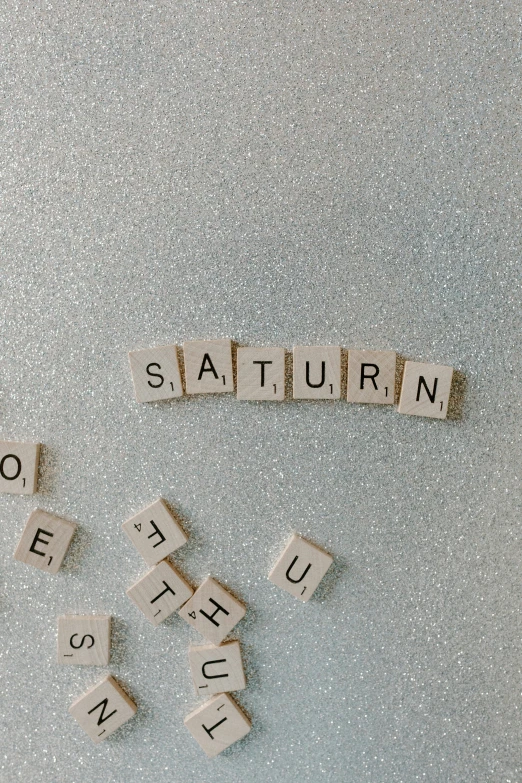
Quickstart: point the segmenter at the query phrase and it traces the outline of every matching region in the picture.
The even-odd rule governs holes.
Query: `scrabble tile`
[[[186,390],[187,394],[234,392],[234,384],[232,364],[232,345],[230,340],[226,339],[218,340],[201,340],[185,342],[183,346],[184,355]]]
[[[46,512],[37,508],[29,517],[13,557],[19,561],[35,567],[52,574],[56,574],[62,563],[76,528],[76,524]]]
[[[108,665],[110,656],[110,639],[111,617],[106,615],[66,615],[58,617],[58,630],[57,661],[61,664],[104,666]]]
[[[149,506],[125,522],[122,527],[125,532],[148,565],[155,565],[184,544],[189,539],[162,499],[159,499]]]
[[[348,374],[347,397],[348,402],[363,403],[394,404],[396,359],[396,353],[392,351],[380,351],[348,350]]]
[[[309,600],[333,561],[333,557],[316,546],[297,535],[293,535],[271,571],[268,578],[276,585],[304,602]]]
[[[71,705],[69,712],[82,728],[96,744],[103,741],[133,716],[137,710],[136,705],[111,676],[108,676],[88,691]]]
[[[212,643],[218,645],[246,613],[245,607],[233,596],[212,578],[208,577],[200,586],[189,601],[179,611],[180,616]]]
[[[446,419],[453,372],[453,368],[448,366],[406,361],[403,375],[398,412],[404,414],[423,416],[440,419]]]
[[[25,443],[0,441],[0,492],[19,494],[34,494],[37,490],[38,468],[40,449],[40,443]]]
[[[296,346],[293,350],[293,399],[340,399],[341,372],[341,350],[339,346]]]
[[[193,590],[178,572],[166,561],[162,561],[126,591],[129,597],[143,613],[148,620],[156,627],[187,601],[193,594]]]
[[[166,345],[129,352],[129,358],[136,399],[139,402],[148,402],[179,397],[183,395],[182,383],[178,360],[177,349],[175,345]]]
[[[184,722],[188,730],[209,758],[216,756],[235,742],[248,734],[252,724],[229,695],[222,693],[210,699],[187,716]]]
[[[243,400],[270,400],[279,401],[284,400],[285,392],[285,356],[284,349],[279,347],[257,348],[250,348],[238,348],[237,355],[237,398]]]
[[[245,689],[246,685],[239,642],[234,641],[218,646],[211,645],[191,646],[189,650],[189,662],[196,693],[206,697],[214,694]]]

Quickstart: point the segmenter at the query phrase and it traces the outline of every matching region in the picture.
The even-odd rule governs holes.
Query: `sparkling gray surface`
[[[0,780],[4,783],[141,783],[363,783],[515,783],[522,780],[521,740],[520,503],[520,6],[513,2],[190,2],[7,2],[0,9],[2,120],[1,130],[0,437],[44,442],[40,493],[33,497],[0,496]],[[250,345],[334,344],[396,350],[408,358],[454,365],[467,377],[463,419],[445,422],[402,416],[390,408],[321,403],[255,404],[224,396],[139,405],[134,401],[126,350],[196,337],[229,337]],[[238,631],[248,669],[248,688],[239,699],[255,726],[248,738],[208,762],[182,725],[195,703],[186,650],[198,637],[178,618],[153,629],[128,600],[124,590],[147,569],[119,525],[161,494],[178,509],[192,538],[174,559],[195,583],[210,572],[232,588],[250,607]],[[116,620],[111,671],[135,698],[140,712],[128,725],[100,746],[94,746],[66,712],[71,703],[106,670],[55,664],[56,617],[63,612],[110,612]],[[335,555],[335,567],[312,601],[304,606],[267,582],[267,572],[292,529],[310,537]],[[54,578],[11,559],[28,513],[37,506],[79,522],[80,531],[63,570]]]

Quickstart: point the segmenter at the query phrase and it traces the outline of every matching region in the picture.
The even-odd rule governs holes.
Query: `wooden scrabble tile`
[[[62,563],[76,528],[75,524],[37,508],[29,517],[13,557],[19,561],[56,575]]]
[[[40,443],[24,443],[4,441],[0,441],[0,492],[19,494],[34,494],[37,490],[38,468],[40,449]]]
[[[223,693],[210,699],[187,716],[184,722],[188,730],[209,758],[214,757],[247,734],[251,728],[251,723],[231,697]]]
[[[233,641],[219,646],[210,645],[196,646],[191,646],[189,650],[189,659],[193,682],[197,693],[206,697],[214,694],[244,689],[246,685],[239,642]]]
[[[430,417],[440,419],[446,419],[453,372],[453,368],[448,366],[405,361],[398,412],[404,414]]]
[[[58,618],[57,662],[61,664],[67,664],[101,666],[109,665],[110,651],[110,639],[111,617],[106,615],[63,615]]]
[[[129,352],[129,358],[136,398],[138,402],[147,402],[173,398],[183,396],[183,391],[176,345],[166,345]]]
[[[294,533],[270,573],[268,578],[276,585],[304,602],[308,601],[319,584],[333,561],[332,556]]]
[[[392,351],[380,351],[348,350],[348,374],[347,397],[348,402],[363,403],[394,404],[395,385],[396,353]]]
[[[284,400],[285,392],[285,353],[282,347],[254,348],[246,348],[238,348],[237,355],[237,398],[243,400],[272,400],[277,401]]]
[[[107,676],[73,703],[69,709],[70,713],[92,740],[97,744],[103,741],[133,716],[137,710],[136,705],[111,676]]]
[[[184,355],[186,390],[188,394],[234,392],[234,384],[232,362],[232,345],[230,340],[226,339],[200,340],[185,342],[183,346]]]
[[[159,499],[149,506],[125,522],[122,527],[138,551],[149,565],[155,565],[184,544],[189,539],[162,499]]]
[[[296,346],[293,350],[293,399],[340,399],[341,372],[341,346]]]
[[[129,597],[143,613],[148,620],[156,627],[187,601],[193,594],[193,590],[174,567],[164,560],[153,568],[126,592]]]
[[[218,645],[246,613],[245,607],[233,596],[212,578],[208,577],[200,586],[189,601],[179,610],[180,616],[212,643]]]

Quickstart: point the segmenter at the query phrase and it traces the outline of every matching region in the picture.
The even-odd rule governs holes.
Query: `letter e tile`
[[[36,509],[29,517],[13,557],[17,560],[52,574],[56,574],[62,563],[76,528],[76,524],[48,513],[40,509]]]

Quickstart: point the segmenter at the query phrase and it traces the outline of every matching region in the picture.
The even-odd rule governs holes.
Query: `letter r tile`
[[[294,534],[287,544],[283,552],[272,569],[268,577],[274,584],[288,592],[303,602],[308,601],[328,570],[334,558],[315,545]]]

